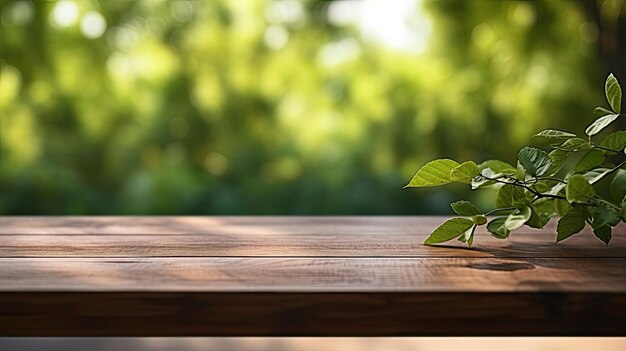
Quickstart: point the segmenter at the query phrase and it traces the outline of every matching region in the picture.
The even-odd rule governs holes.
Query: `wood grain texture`
[[[20,216],[0,217],[0,234],[97,234],[116,235],[131,234],[135,235],[150,234],[190,234],[194,233],[235,234],[249,233],[262,235],[275,234],[295,234],[300,233],[317,234],[321,233],[334,234],[364,234],[390,231],[390,227],[395,231],[413,233],[422,229],[435,228],[443,217],[428,217],[387,216],[381,217],[335,216],[299,216],[287,217],[265,216],[138,216],[126,217],[104,216],[56,217],[39,216],[39,217]]]
[[[0,259],[0,285],[3,291],[192,291],[215,292],[369,292],[373,291],[390,292],[398,291],[485,292],[547,291],[552,292],[603,292],[626,291],[626,280],[623,276],[626,258],[548,259],[531,258],[517,259],[449,258],[260,258],[125,258],[113,259],[91,258],[56,258],[40,259],[16,258]]]
[[[455,243],[441,247],[426,247],[419,243],[446,218],[438,217],[0,217],[0,336],[389,336],[460,335],[626,335],[626,226],[616,228],[610,247],[599,242],[588,229],[563,243],[554,244],[554,221],[541,231],[526,229],[514,232],[510,240],[495,240],[481,230],[472,250]]]
[[[62,221],[48,217],[36,218],[0,217],[0,257],[188,257],[272,256],[325,257],[395,257],[551,257],[626,257],[626,226],[615,229],[614,238],[609,248],[594,236],[589,228],[561,243],[555,244],[555,224],[551,223],[542,231],[524,227],[517,231],[507,240],[498,240],[490,236],[483,226],[477,230],[476,246],[468,250],[464,244],[455,241],[436,247],[421,245],[430,232],[446,219],[442,217],[293,217],[287,218],[265,217],[243,217],[105,217],[71,218]]]
[[[116,259],[78,258],[74,259],[62,258],[35,259],[21,258],[0,259],[0,285],[3,291],[194,291],[217,292],[333,292],[395,291],[485,292],[547,291],[554,292],[626,292],[626,280],[623,276],[626,258],[590,259],[556,259],[552,258],[512,259],[450,258],[331,258],[232,258],[130,258]]]

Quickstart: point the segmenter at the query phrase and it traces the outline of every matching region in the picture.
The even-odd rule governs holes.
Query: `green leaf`
[[[610,114],[598,118],[591,124],[586,128],[585,132],[588,136],[592,136],[599,133],[601,131],[609,125],[615,120],[619,117],[619,114]]]
[[[597,168],[592,170],[591,170],[583,174],[583,176],[590,184],[594,184],[600,180],[605,176],[611,173],[613,170],[609,168]]]
[[[518,155],[518,159],[529,175],[534,176],[540,176],[546,173],[549,169],[552,163],[552,161],[550,157],[545,151],[538,149],[530,147],[525,147],[520,151]]]
[[[534,189],[541,193],[542,193],[546,192],[550,190],[556,185],[560,183],[560,182],[556,180],[557,178],[553,179],[548,179],[537,181],[533,184]]]
[[[521,164],[519,160],[517,162],[516,175],[516,179],[521,181],[525,180],[526,175],[526,171],[522,164]]]
[[[566,198],[570,203],[575,202],[586,203],[595,196],[595,192],[587,180],[583,175],[575,174],[568,178],[566,188]]]
[[[442,185],[452,182],[450,175],[451,170],[460,165],[457,162],[449,159],[439,159],[427,163],[416,173],[410,182],[405,188],[416,187],[426,187]]]
[[[538,229],[542,229],[550,220],[552,216],[542,215],[537,213],[533,211],[529,220],[525,223],[530,227]]]
[[[565,200],[560,199],[556,199],[555,202],[555,208],[559,216],[563,216],[572,209],[572,206]]]
[[[560,182],[553,187],[553,188],[548,191],[547,190],[547,194],[555,195],[559,195],[564,188],[565,188],[566,184]]]
[[[467,161],[452,169],[450,173],[450,177],[452,181],[464,182],[469,184],[474,177],[479,176],[480,172],[476,164],[472,161]]]
[[[473,226],[474,222],[468,219],[464,218],[454,218],[445,222],[435,229],[423,244],[427,245],[444,242],[454,239],[461,235]]]
[[[527,199],[525,196],[523,188],[509,184],[506,184],[500,188],[496,197],[496,207],[500,208],[515,207],[521,207],[527,205]]]
[[[568,155],[568,152],[563,150],[555,149],[550,152],[549,155],[552,161],[552,164],[547,172],[548,175],[552,175],[558,172],[562,167]]]
[[[592,149],[587,152],[579,161],[576,165],[574,169],[575,172],[583,172],[598,166],[604,161],[605,157],[602,151],[596,149]]]
[[[614,112],[605,108],[601,107],[596,107],[593,112],[595,116],[603,116],[605,115],[614,113]]]
[[[487,229],[492,235],[494,237],[498,239],[505,239],[509,236],[510,232],[504,225],[505,222],[507,217],[498,217],[488,223],[487,228]]]
[[[576,137],[576,135],[571,133],[558,130],[548,129],[545,130],[533,136],[537,137],[541,137],[549,139],[567,139],[572,137]]]
[[[529,227],[540,229],[544,227],[549,221],[551,217],[555,215],[555,205],[556,199],[543,198],[530,206],[532,211],[531,217],[529,219],[526,223]]]
[[[517,229],[526,223],[530,219],[532,212],[529,206],[525,206],[525,207],[514,210],[506,219],[504,223],[505,228],[512,231]]]
[[[626,170],[618,169],[616,174],[611,183],[610,186],[611,195],[615,201],[618,201],[626,196]]]
[[[486,187],[495,184],[495,181],[490,179],[502,178],[502,174],[493,172],[490,168],[486,168],[481,171],[481,176],[471,180],[471,188],[474,189]]]
[[[626,131],[617,131],[607,136],[599,145],[599,146],[610,149],[614,150],[619,151],[623,150],[626,146]],[[601,150],[606,153],[613,154],[612,152],[604,150]]]
[[[601,240],[607,245],[608,245],[610,241],[612,236],[611,233],[611,227],[609,226],[605,226],[597,228],[593,228],[593,232],[595,236]]]
[[[578,208],[572,208],[568,213],[561,217],[557,224],[557,237],[556,242],[559,242],[569,237],[574,234],[578,233],[584,229],[585,224],[585,220],[587,217],[586,213],[583,213],[584,209]]]
[[[588,150],[592,148],[592,145],[587,141],[583,139],[576,137],[577,138],[572,138],[565,141],[561,144],[553,147],[559,150],[570,152],[574,152]]]
[[[492,160],[487,160],[483,162],[478,165],[478,169],[481,171],[487,168],[489,168],[496,173],[507,174],[515,174],[516,168],[506,162],[494,159],[490,159]]]
[[[451,204],[453,211],[459,215],[464,216],[470,216],[479,215],[483,213],[482,211],[481,211],[472,203],[469,201],[461,200]]]
[[[458,240],[464,243],[467,243],[469,248],[470,246],[471,248],[473,241],[474,235],[476,227],[477,226],[472,226],[471,228],[467,230],[464,234],[458,237]]]
[[[598,202],[597,206],[588,208],[592,218],[592,228],[599,228],[605,226],[614,226],[618,224],[621,220],[620,213],[620,208],[615,205],[608,202]]]
[[[621,211],[620,215],[623,221],[626,222],[626,197],[624,197],[621,203]]]
[[[472,221],[477,225],[483,225],[487,223],[487,218],[485,215],[479,214],[481,215],[476,215],[472,217]]]
[[[606,79],[605,88],[605,93],[608,101],[612,109],[617,113],[621,113],[621,107],[622,91],[618,81],[615,76],[611,73]]]

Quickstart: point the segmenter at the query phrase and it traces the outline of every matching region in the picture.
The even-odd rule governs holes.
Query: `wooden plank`
[[[276,217],[272,216],[243,217],[213,216],[160,216],[156,217],[136,216],[78,216],[49,217],[17,216],[7,217],[0,216],[0,234],[24,234],[39,235],[62,234],[67,235],[76,234],[129,235],[224,234],[278,235],[307,234],[360,235],[369,234],[410,234],[430,232],[449,217],[435,216],[339,216],[335,217],[309,216]],[[543,229],[547,232],[554,232],[557,223],[551,222]],[[537,231],[527,227],[522,227],[516,233],[535,232]]]
[[[626,296],[622,294],[600,293],[502,293],[498,292],[476,293],[451,293],[429,292],[418,294],[405,292],[356,294],[352,293],[216,293],[191,292],[8,292],[0,293],[0,336],[312,336],[599,336],[624,336],[626,328]]]
[[[533,258],[521,259],[445,258],[253,258],[124,258],[116,259],[94,258],[0,258],[0,291],[143,291],[262,292],[340,292],[402,291],[419,292],[429,291],[452,292],[519,292],[546,291],[567,293],[572,292],[626,292],[626,281],[624,277],[626,258],[555,258],[549,259]]]
[[[347,216],[336,217],[306,216],[279,217],[271,216],[164,216],[153,217],[145,216],[89,216],[71,217],[42,216],[38,217],[28,216],[18,216],[4,217],[0,216],[0,234],[95,234],[118,235],[131,234],[135,235],[184,234],[253,234],[260,235],[283,234],[317,234],[322,233],[342,235],[347,234],[388,233],[391,229],[396,232],[412,233],[423,230],[431,230],[439,224],[444,217],[421,217],[391,216],[387,217]]]
[[[476,247],[469,249],[457,240],[437,248],[421,245],[432,229],[442,222],[445,218],[397,217],[333,217],[321,220],[324,224],[317,224],[318,218],[301,217],[277,219],[273,217],[261,217],[255,222],[250,218],[168,217],[160,220],[152,217],[94,218],[95,224],[81,218],[29,218],[25,220],[1,218],[0,234],[0,257],[141,257],[232,256],[371,257],[517,257],[626,257],[626,226],[616,228],[612,243],[607,247],[592,234],[589,228],[561,243],[555,245],[553,228],[540,231],[526,228],[515,232],[508,240],[495,240],[482,227],[477,230]]]
[[[0,336],[195,336],[336,336],[505,335],[626,335],[626,232],[621,225],[614,233],[614,241],[607,248],[588,231],[557,245],[553,244],[554,221],[543,231],[523,229],[504,242],[493,239],[481,230],[474,249],[460,249],[461,243],[452,243],[450,247],[427,247],[420,244],[429,232],[446,219],[437,217],[29,217],[0,217]]]
[[[457,241],[435,247],[421,245],[428,234],[421,233],[389,235],[388,233],[355,235],[315,234],[295,234],[266,236],[254,234],[225,235],[219,234],[165,235],[126,235],[113,237],[105,235],[0,235],[0,257],[202,257],[206,256],[223,257],[249,256],[298,257],[361,257],[365,256],[388,257],[602,257],[626,257],[626,236],[617,236],[609,247],[593,236],[589,229],[579,235],[558,244],[554,243],[553,237],[544,233],[516,233],[507,240],[495,240],[481,228],[477,231],[476,244],[472,249]]]

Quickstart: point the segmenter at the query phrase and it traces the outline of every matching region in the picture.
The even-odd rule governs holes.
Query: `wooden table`
[[[608,248],[588,231],[555,245],[554,222],[541,231],[522,228],[505,241],[495,240],[479,229],[474,248],[468,249],[456,242],[444,247],[421,246],[428,233],[445,219],[434,217],[0,217],[0,336],[411,336],[431,335],[626,335],[626,226],[618,227]]]

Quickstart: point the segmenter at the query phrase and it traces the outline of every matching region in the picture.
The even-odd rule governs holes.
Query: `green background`
[[[497,158],[514,163],[517,152],[523,145],[547,146],[530,136],[546,127],[581,133],[593,119],[593,106],[604,105],[603,82],[610,71],[626,83],[625,0],[575,1],[489,1],[423,0],[407,15],[427,45],[420,51],[395,48],[366,36],[367,26],[341,22],[331,16],[333,2],[240,0],[220,1],[76,1],[68,2],[1,1],[0,54],[0,214],[421,214],[450,213],[448,203],[464,197],[487,209],[493,202],[492,192],[473,192],[461,185],[425,190],[402,190],[419,167],[431,159],[445,157],[461,161]],[[101,33],[89,32],[87,16],[104,19],[107,28]]]

